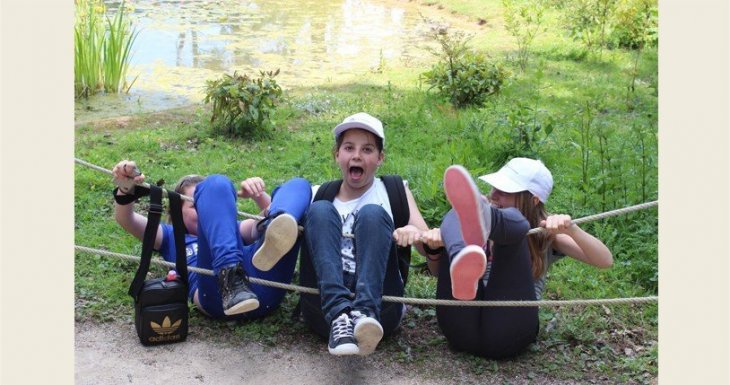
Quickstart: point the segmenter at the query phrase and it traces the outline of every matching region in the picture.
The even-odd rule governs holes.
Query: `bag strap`
[[[407,197],[402,178],[398,175],[384,175],[380,177],[384,184],[387,192],[394,220],[395,228],[399,228],[407,225],[410,219],[410,212]]]
[[[384,175],[380,177],[383,182],[387,192],[394,220],[394,227],[398,228],[408,225],[410,218],[410,211],[407,196],[402,178],[398,175]],[[400,273],[405,285],[408,279],[411,257],[411,247],[402,247],[398,246],[396,252],[398,259],[398,265]]]
[[[337,179],[339,180],[335,180],[323,183],[319,188],[312,201],[325,200],[332,202],[338,193],[342,183],[342,179]]]
[[[159,186],[150,185],[150,205],[143,240],[140,264],[128,292],[136,301],[143,286],[146,275],[149,269],[155,239],[158,229],[161,215],[163,211],[162,200],[162,190]]]
[[[186,229],[183,221],[182,212],[182,200],[180,194],[168,190],[169,210],[172,222],[175,242],[176,256],[176,269],[177,275],[181,278],[184,283],[188,283],[186,246],[185,237]]]

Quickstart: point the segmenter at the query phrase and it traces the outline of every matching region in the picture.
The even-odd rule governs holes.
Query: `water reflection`
[[[436,12],[430,7],[417,7],[410,2],[355,0],[329,1],[308,0],[298,1],[281,0],[249,1],[220,0],[216,1],[172,1],[134,0],[133,18],[139,31],[130,68],[130,79],[139,76],[128,96],[99,96],[77,104],[77,122],[111,115],[164,109],[202,101],[205,81],[236,70],[251,73],[266,70],[282,69],[278,79],[284,87],[346,81],[355,79],[384,60],[391,66],[403,66],[418,60],[430,60],[428,54],[420,48],[424,45],[426,27],[419,13]],[[115,9],[119,2],[108,2],[109,10]]]

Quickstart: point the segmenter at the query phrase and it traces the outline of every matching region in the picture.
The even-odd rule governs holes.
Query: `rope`
[[[414,305],[486,307],[484,306],[505,307],[546,307],[592,305],[639,303],[657,302],[658,296],[599,299],[552,300],[526,301],[470,301],[446,300],[423,298],[412,298],[389,296],[382,296],[383,301],[409,304]],[[286,284],[253,277],[248,277],[251,283],[298,292],[310,294],[319,294],[317,289],[290,284]],[[140,257],[75,245],[77,251],[106,256],[111,256],[132,261],[139,261]],[[211,276],[215,275],[211,270],[188,266],[188,270],[201,274]],[[175,268],[175,264],[164,260],[152,259],[152,263],[163,266]]]
[[[618,209],[606,212],[588,216],[572,220],[572,223],[577,225],[583,223],[623,214],[648,208],[658,206],[658,201],[653,201]],[[527,235],[545,231],[547,229],[540,227],[534,228],[528,231]]]
[[[107,174],[113,175],[112,171],[90,163],[85,161],[78,158],[74,158],[76,163]],[[243,217],[258,220],[264,219],[264,217],[243,212],[238,211],[237,214]],[[182,199],[194,203],[194,198],[181,194],[180,194]],[[144,182],[139,184],[139,185],[143,187],[148,188],[151,186],[148,183]],[[163,189],[163,196],[167,196],[167,191]]]
[[[658,206],[658,201],[654,201],[636,205],[601,213],[580,218],[572,220],[572,224],[579,224],[619,215],[652,207]],[[74,157],[76,163],[80,164],[98,171],[112,175],[112,171]],[[263,217],[243,212],[238,212],[238,215],[248,218],[259,220],[265,219]],[[544,228],[538,227],[528,231],[527,235],[548,231]],[[181,194],[182,199],[192,202],[194,202],[193,198]],[[354,238],[354,235],[349,233],[343,233],[342,237],[349,238]],[[140,185],[149,189],[149,183],[141,183]],[[303,227],[299,225],[299,231],[303,232]],[[163,193],[166,197],[166,190],[163,189]]]

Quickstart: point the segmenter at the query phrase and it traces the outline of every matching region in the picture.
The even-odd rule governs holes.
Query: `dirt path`
[[[378,354],[367,357],[336,357],[329,355],[324,345],[315,349],[307,346],[269,347],[250,342],[213,342],[205,336],[192,331],[186,342],[156,347],[144,347],[138,341],[132,324],[120,322],[105,323],[77,322],[75,333],[75,381],[76,385],[99,384],[144,384],[148,385],[165,384],[185,385],[190,384],[319,384],[430,384],[453,383],[537,384],[548,385],[578,383],[545,379],[509,378],[491,373],[479,376],[459,370],[445,370],[442,366],[432,371],[417,370]]]

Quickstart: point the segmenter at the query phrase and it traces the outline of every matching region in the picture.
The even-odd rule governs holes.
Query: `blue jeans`
[[[270,270],[265,272],[255,268],[252,263],[252,257],[264,241],[260,238],[250,245],[244,245],[239,230],[239,223],[237,219],[236,191],[228,178],[221,175],[212,175],[196,186],[194,197],[198,220],[198,244],[197,267],[211,269],[217,274],[222,268],[240,262],[248,276],[277,282],[290,283],[294,272],[300,241],[299,239],[291,250]],[[263,316],[276,309],[287,292],[283,289],[279,289],[261,285],[251,284],[250,288],[258,297],[261,306],[254,311],[230,317],[224,315],[216,277],[201,274],[197,279],[199,302],[204,311],[216,318],[255,318]],[[311,185],[307,180],[300,178],[292,178],[272,191],[272,200],[269,210],[269,215],[287,213],[293,216],[298,222],[303,218],[311,200]]]
[[[510,357],[520,353],[535,340],[539,326],[537,307],[481,307],[437,306],[436,311],[439,326],[452,347],[458,350],[495,359]],[[482,215],[490,215],[492,227],[489,238],[493,243],[491,250],[494,256],[490,273],[486,286],[483,280],[479,281],[475,300],[535,300],[534,282],[532,276],[530,253],[527,242],[526,233],[530,228],[528,222],[516,208],[497,209],[482,200]],[[452,299],[449,266],[454,256],[466,246],[462,236],[459,220],[453,208],[446,214],[440,227],[442,237],[448,253],[448,264],[443,261],[440,265],[437,286],[437,299]]]
[[[312,204],[307,215],[304,226],[305,242],[317,277],[324,319],[328,326],[341,313],[350,310],[358,310],[380,320],[382,294],[391,252],[394,247],[392,236],[394,228],[393,222],[383,208],[377,205],[366,205],[361,208],[355,218],[353,227],[356,268],[354,279],[347,279],[349,274],[343,271],[341,251],[342,222],[339,214],[331,202],[320,199]],[[354,281],[354,287],[346,284],[345,280]],[[349,296],[354,288],[354,300]]]

